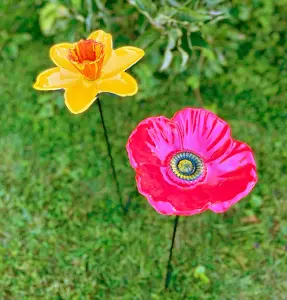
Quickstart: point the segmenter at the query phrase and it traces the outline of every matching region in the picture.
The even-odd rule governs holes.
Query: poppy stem
[[[174,222],[174,226],[173,230],[172,241],[169,254],[169,258],[167,266],[167,270],[165,282],[165,289],[167,289],[169,285],[171,278],[172,272],[173,270],[171,264],[173,251],[175,239],[177,227],[178,226],[179,216],[176,216]]]
[[[120,189],[119,182],[117,177],[117,173],[116,173],[114,161],[111,152],[111,146],[109,141],[107,129],[105,124],[103,112],[101,102],[99,96],[96,101],[97,102],[101,118],[101,121],[104,132],[108,153],[110,160],[113,176],[116,186],[117,193],[121,204],[123,207],[123,202]]]

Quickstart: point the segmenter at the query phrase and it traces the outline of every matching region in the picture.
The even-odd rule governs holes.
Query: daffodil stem
[[[105,139],[107,147],[108,153],[110,160],[113,176],[116,185],[116,189],[120,202],[121,206],[123,206],[123,202],[120,189],[119,182],[118,180],[114,162],[111,151],[111,145],[109,141],[108,134],[104,119],[103,111],[100,99],[98,96],[97,101],[97,102],[101,118],[101,121],[104,132]]]
[[[176,234],[177,226],[178,226],[179,216],[176,216],[174,221],[174,225],[172,239],[171,245],[169,253],[169,258],[167,266],[167,270],[165,282],[165,289],[167,289],[169,285],[171,279],[172,271],[173,271],[172,266],[171,264],[173,251]]]

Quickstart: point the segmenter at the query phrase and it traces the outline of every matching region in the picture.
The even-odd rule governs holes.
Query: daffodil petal
[[[69,49],[73,48],[73,44],[69,43],[60,43],[62,44],[57,44],[50,48],[50,56],[54,63],[58,66],[72,72],[78,72],[78,71],[71,63],[68,59]]]
[[[95,81],[90,81],[83,78],[81,78],[73,84],[69,86],[66,88],[65,97],[65,103],[68,108],[72,113],[77,114],[83,112],[89,108],[91,104],[95,101],[97,93],[98,93],[97,85]]]
[[[126,46],[117,49],[113,51],[109,59],[105,65],[103,67],[102,73],[103,73],[102,77],[111,77],[116,74],[120,72],[124,71],[130,67],[134,64],[144,56],[144,52],[142,49],[130,46]]]
[[[107,92],[119,95],[120,96],[130,96],[136,94],[138,90],[138,88],[136,80],[130,75],[124,72],[122,72],[115,76],[110,78],[100,80],[98,83],[98,88],[100,92]]]
[[[80,77],[76,75],[76,74],[60,68],[61,67],[57,67],[46,70],[38,75],[38,76],[35,83],[33,87],[38,90],[55,90],[65,88],[75,81]]]
[[[110,56],[112,52],[113,47],[112,38],[111,34],[107,33],[102,30],[98,30],[96,31],[95,31],[89,35],[88,39],[92,39],[97,41],[98,42],[102,43],[105,47],[105,56],[104,63],[107,61]]]

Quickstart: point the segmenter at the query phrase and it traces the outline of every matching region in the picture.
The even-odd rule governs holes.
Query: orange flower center
[[[103,44],[92,39],[86,40],[80,40],[73,48],[69,50],[68,59],[87,79],[92,80],[97,80],[100,76],[104,60],[104,54],[105,56],[104,48]]]

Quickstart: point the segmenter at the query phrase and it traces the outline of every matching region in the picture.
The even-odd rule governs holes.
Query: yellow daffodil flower
[[[37,78],[34,88],[38,90],[50,90],[65,89],[65,104],[71,112],[77,114],[83,112],[88,109],[95,100],[98,93],[105,92],[113,93],[122,96],[129,96],[133,95],[137,92],[138,88],[136,80],[130,75],[124,72],[144,56],[144,50],[130,46],[123,47],[113,50],[112,41],[112,35],[99,30],[92,33],[87,40],[81,40],[75,44],[65,43],[54,45],[50,50],[50,56],[52,60],[57,66],[41,73]]]

